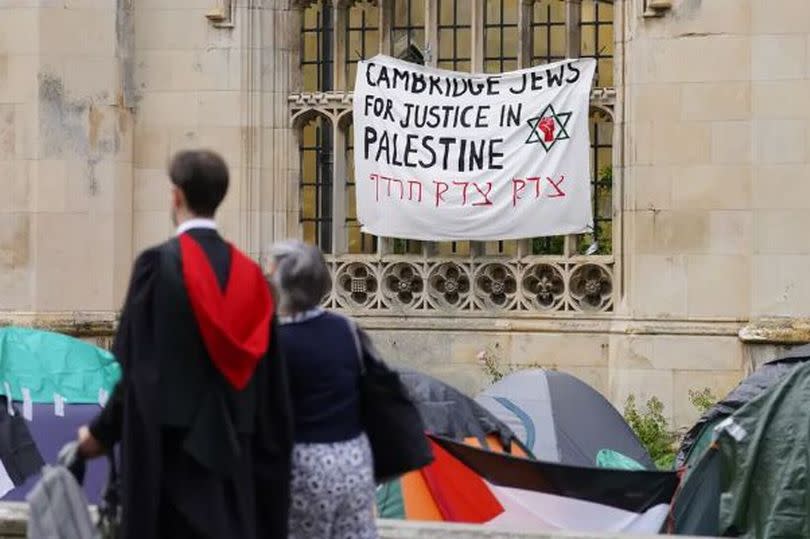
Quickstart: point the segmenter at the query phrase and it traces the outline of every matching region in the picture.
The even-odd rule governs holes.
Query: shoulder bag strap
[[[354,342],[357,358],[360,368],[360,372],[361,376],[365,375],[366,370],[365,366],[363,350],[358,328],[354,320],[348,317],[345,317]]]

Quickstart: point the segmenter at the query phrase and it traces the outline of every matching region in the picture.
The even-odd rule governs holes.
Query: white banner
[[[589,98],[596,62],[591,59],[572,60],[496,75],[461,73],[424,67],[384,56],[378,56],[359,63],[354,92],[353,117],[357,215],[363,231],[378,236],[428,240],[502,240],[587,232],[592,226],[589,144]]]

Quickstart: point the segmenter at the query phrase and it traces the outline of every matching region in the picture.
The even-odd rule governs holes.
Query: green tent
[[[102,391],[109,395],[120,377],[120,366],[109,352],[85,342],[62,334],[25,328],[7,327],[0,329],[0,393],[5,394],[7,383],[14,400],[23,400],[22,388],[28,389],[33,403],[47,404],[53,403],[55,394],[64,398],[67,403],[74,404],[98,403]]]
[[[719,501],[721,496],[719,455],[716,448],[709,446],[684,470],[685,475],[677,492],[672,505],[670,525],[670,532],[675,535],[719,537]]]
[[[718,425],[718,447],[720,463],[721,490],[719,523],[721,535],[749,537],[760,539],[777,538],[810,537],[810,434],[810,364],[802,364],[790,372],[782,382],[759,395]]]

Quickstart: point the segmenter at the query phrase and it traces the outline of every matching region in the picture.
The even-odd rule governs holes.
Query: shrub
[[[625,402],[624,413],[625,419],[647,450],[656,466],[660,469],[672,469],[676,455],[676,436],[671,430],[668,422],[663,413],[664,405],[658,398],[653,397],[648,400],[644,409],[640,410],[637,406],[635,396],[630,394]]]
[[[478,359],[485,373],[490,379],[491,383],[493,384],[501,380],[505,374],[498,363],[496,356],[488,350],[478,353]]]
[[[691,403],[698,411],[700,415],[705,414],[719,399],[711,392],[710,388],[706,387],[701,390],[689,390],[689,398]]]

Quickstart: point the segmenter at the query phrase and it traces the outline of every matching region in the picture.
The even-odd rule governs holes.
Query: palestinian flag
[[[378,515],[382,518],[427,521],[482,522],[480,519],[467,520],[463,519],[455,519],[443,514],[433,494],[433,488],[440,489],[443,482],[456,479],[452,474],[461,470],[450,467],[439,467],[436,459],[432,464],[422,469],[410,472],[393,481],[378,486],[376,499]],[[505,453],[499,434],[488,434],[483,441],[488,450],[500,453]],[[531,458],[518,443],[514,443],[510,445],[511,453],[522,457]],[[464,438],[463,443],[475,447],[482,447],[481,442],[474,435]],[[436,442],[431,441],[435,459],[439,453],[436,448]]]
[[[389,505],[379,504],[381,516],[390,518],[398,497],[393,489],[398,488],[404,517],[417,520],[435,520],[476,524],[503,529],[526,530],[552,530],[656,533],[661,529],[668,515],[670,502],[677,486],[677,478],[674,472],[631,471],[581,467],[537,461],[500,452],[496,446],[486,449],[440,437],[430,436],[436,461],[423,469],[403,477],[398,484],[383,485],[378,493],[378,503],[383,493],[388,499]]]

